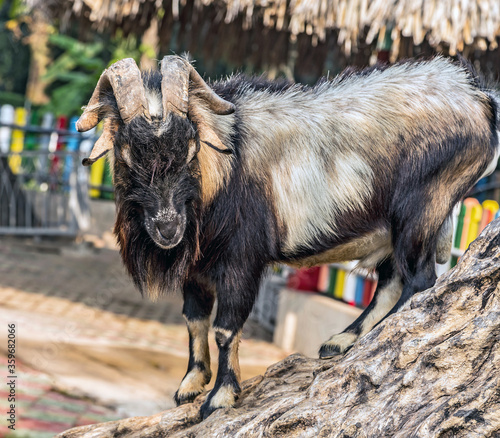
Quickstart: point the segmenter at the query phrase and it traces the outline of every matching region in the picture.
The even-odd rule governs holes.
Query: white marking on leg
[[[233,333],[232,331],[226,329],[215,327],[214,326],[214,331],[221,334],[225,337],[225,341],[224,342],[228,340]]]
[[[395,276],[386,286],[377,292],[377,299],[374,308],[370,311],[361,324],[361,330],[360,337],[367,333],[391,310],[400,298],[402,290],[402,284],[399,276]]]
[[[185,318],[189,333],[192,338],[193,357],[195,361],[200,361],[204,363],[208,370],[210,370],[210,356],[208,340],[208,335],[210,322],[208,318],[200,320],[188,320],[185,316]]]
[[[443,264],[447,263],[450,257],[451,253],[453,237],[453,221],[452,217],[448,217],[443,224],[439,232],[438,240],[436,250],[436,263]]]
[[[484,177],[488,176],[494,172],[497,166],[499,157],[500,155],[500,144],[499,142],[495,151],[494,157],[482,175],[480,179]],[[500,131],[497,131],[497,134],[500,139]]]
[[[240,374],[239,357],[238,353],[239,349],[239,344],[241,337],[242,332],[241,330],[234,334],[232,331],[220,328],[214,328],[215,332],[224,336],[223,343],[224,345],[233,335],[233,338],[230,343],[227,347],[227,355],[228,361],[227,365],[228,369],[234,372],[239,383],[240,379]]]
[[[238,382],[240,382],[241,376],[239,362],[239,357],[238,353],[239,349],[239,344],[242,332],[241,333],[241,329],[234,337],[229,347],[228,356],[228,368],[234,372]]]
[[[194,368],[188,373],[182,381],[179,387],[178,392],[179,396],[186,395],[196,393],[200,393],[204,390],[205,384],[205,374],[198,368]]]
[[[233,406],[236,400],[235,392],[233,387],[229,386],[222,386],[212,398],[210,402],[210,407],[215,408],[220,408],[229,407]]]

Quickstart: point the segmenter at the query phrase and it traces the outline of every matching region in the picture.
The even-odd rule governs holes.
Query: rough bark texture
[[[140,417],[72,429],[59,435],[66,438],[83,437],[316,437],[360,438],[365,437],[500,437],[500,298],[500,220],[496,220],[473,243],[456,268],[440,278],[433,289],[418,294],[399,312],[385,321],[360,340],[344,357],[323,361],[295,354],[270,367],[265,374],[245,382],[242,395],[234,408],[217,411],[202,423],[198,416],[198,410],[206,395],[199,396],[195,402],[149,417]]]

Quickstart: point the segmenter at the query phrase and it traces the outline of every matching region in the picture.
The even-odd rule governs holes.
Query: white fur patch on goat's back
[[[330,145],[332,149],[357,151],[366,159],[389,157],[398,151],[402,140],[413,140],[416,135],[431,135],[434,143],[453,134],[481,130],[489,133],[487,95],[471,85],[467,72],[459,66],[444,58],[437,58],[431,61],[418,63],[405,63],[369,73],[326,82],[313,88],[306,89],[296,86],[279,93],[263,90],[257,91],[249,90],[242,92],[237,103],[242,119],[245,123],[243,127],[248,143],[245,147],[251,168],[286,156],[290,141],[305,148],[318,144]],[[417,150],[419,144],[412,144]]]
[[[275,204],[278,214],[278,219],[286,231],[286,238],[283,248],[285,252],[291,252],[299,246],[310,244],[318,233],[329,235],[336,233],[336,216],[346,212],[361,208],[371,195],[373,174],[370,168],[361,157],[354,153],[338,154],[336,161],[333,157],[329,163],[324,161],[321,157],[332,153],[324,146],[320,144],[316,147],[326,149],[321,153],[313,147],[307,149],[297,145],[292,152],[294,156],[271,167],[271,177]]]

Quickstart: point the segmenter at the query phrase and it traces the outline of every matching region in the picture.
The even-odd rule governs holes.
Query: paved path
[[[120,417],[114,409],[99,405],[92,401],[73,397],[67,394],[62,393],[53,387],[51,379],[47,375],[22,365],[18,365],[18,372],[22,378],[22,382],[17,389],[16,412],[17,419],[14,431],[9,430],[5,424],[0,424],[0,437],[49,438],[60,432],[72,427],[91,424],[119,419]],[[5,417],[4,413],[8,410],[7,392],[0,389],[0,408],[2,412],[2,417]],[[5,376],[7,372],[7,361],[3,356],[0,360],[0,375]]]

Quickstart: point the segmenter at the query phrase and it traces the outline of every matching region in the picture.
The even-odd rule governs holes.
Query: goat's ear
[[[206,83],[186,59],[176,56],[165,56],[161,63],[162,82],[161,86],[163,99],[164,119],[172,112],[181,117],[189,117],[197,126],[200,141],[205,144],[222,153],[230,154],[231,150],[225,146],[213,128],[213,115],[225,115],[232,114],[235,110],[235,106],[217,95]]]
[[[200,141],[201,143],[210,147],[222,153],[227,154],[231,154],[232,150],[225,145],[223,143],[220,138],[210,125],[202,114],[203,111],[198,110],[195,105],[190,104],[189,109],[189,118],[196,124]]]
[[[204,124],[199,124],[198,129],[200,140],[200,142],[214,149],[219,152],[226,154],[232,154],[232,150],[225,146],[222,142],[219,137],[208,125]]]

